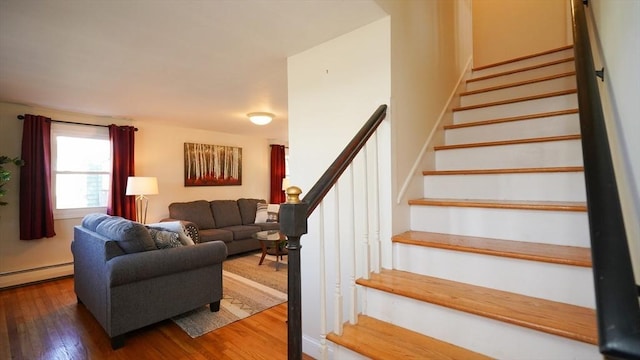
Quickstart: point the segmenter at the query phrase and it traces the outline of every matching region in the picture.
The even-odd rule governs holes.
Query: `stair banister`
[[[384,104],[379,106],[369,119],[325,172],[316,183],[309,191],[303,200],[310,204],[307,212],[307,216],[311,215],[314,210],[353,160],[358,153],[364,146],[369,138],[373,135],[380,124],[386,116],[387,105]]]
[[[596,301],[600,353],[612,358],[640,359],[640,311],[637,286],[634,276],[610,150],[599,91],[597,85],[597,76],[591,49],[583,0],[572,0],[572,11],[575,61],[583,155],[586,186]]]
[[[293,360],[302,359],[301,288],[300,256],[300,237],[307,233],[307,220],[338,180],[344,171],[349,167],[356,156],[363,148],[382,122],[386,116],[387,105],[383,104],[379,106],[363,126],[314,185],[302,200],[298,197],[302,192],[300,188],[293,186],[286,189],[287,201],[280,206],[280,216],[281,232],[287,236],[288,262],[288,359]]]

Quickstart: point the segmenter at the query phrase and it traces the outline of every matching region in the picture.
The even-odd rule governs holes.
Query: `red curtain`
[[[286,175],[285,160],[285,146],[281,145],[275,145],[271,145],[271,165],[270,188],[270,203],[275,204],[279,204],[285,202],[285,195],[282,189],[282,181]]]
[[[134,176],[134,150],[135,128],[131,126],[118,126],[113,124],[109,126],[109,136],[113,151],[113,160],[111,190],[107,211],[108,215],[117,215],[132,220],[136,220],[135,201],[134,196],[125,196],[126,190],[127,180],[129,176]]]
[[[51,144],[50,140],[51,126],[51,119],[41,116],[25,114],[23,125],[22,148],[21,158],[26,163],[20,169],[20,240],[30,240],[55,236],[51,189]]]

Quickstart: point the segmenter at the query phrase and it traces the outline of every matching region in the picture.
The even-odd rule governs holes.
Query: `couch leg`
[[[112,337],[111,340],[111,346],[113,350],[116,350],[124,346],[125,344],[125,335],[117,335],[119,336]]]
[[[220,301],[215,301],[217,302],[210,303],[210,311],[213,312],[218,312],[220,309]]]

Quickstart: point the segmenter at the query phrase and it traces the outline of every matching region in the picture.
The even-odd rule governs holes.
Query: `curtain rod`
[[[53,122],[68,124],[82,125],[89,126],[104,127],[108,127],[108,125],[93,124],[76,122],[66,121],[61,120],[57,120],[51,119],[52,123]],[[23,120],[26,118],[22,115],[18,115],[17,117],[19,120]],[[139,129],[134,127],[134,131],[139,131],[137,130]]]

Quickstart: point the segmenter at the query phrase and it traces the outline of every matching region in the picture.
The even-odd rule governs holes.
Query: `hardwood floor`
[[[114,351],[105,332],[83,305],[77,304],[73,286],[73,278],[64,278],[38,284],[4,290],[0,290],[0,359],[180,359],[287,359],[287,304],[285,303],[197,338],[193,340],[169,319],[128,334],[123,348]],[[305,354],[304,359],[313,359]]]

